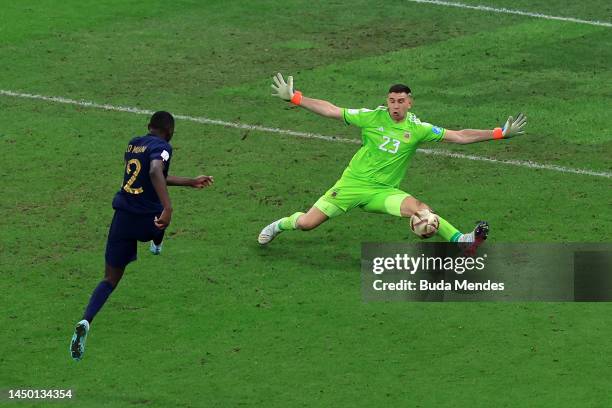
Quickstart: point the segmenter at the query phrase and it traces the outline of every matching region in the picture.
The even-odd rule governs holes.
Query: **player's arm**
[[[444,134],[442,141],[446,142],[462,144],[468,144],[496,139],[509,138],[520,135],[525,133],[523,129],[526,124],[526,116],[521,113],[516,119],[509,117],[503,128],[496,128],[492,130],[478,130],[474,129],[452,130],[447,129]]]
[[[342,109],[325,100],[321,100],[302,96],[300,106],[310,111],[318,114],[325,117],[334,119],[343,120]]]
[[[281,73],[277,73],[273,78],[274,83],[272,87],[274,91],[273,95],[297,105],[322,116],[339,120],[343,120],[343,114],[342,109],[327,101],[318,99],[310,98],[303,96],[301,92],[293,90],[293,77],[289,76],[286,83]]]
[[[212,185],[214,182],[214,178],[211,176],[207,176],[203,175],[193,178],[174,176],[168,175],[166,178],[166,184],[169,186],[183,186],[196,188],[200,189]]]
[[[172,213],[172,207],[167,187],[167,183],[163,173],[164,165],[162,160],[156,160],[151,160],[149,174],[152,184],[163,207],[162,214],[158,217],[155,218],[155,225],[161,229],[165,229],[170,224]]]

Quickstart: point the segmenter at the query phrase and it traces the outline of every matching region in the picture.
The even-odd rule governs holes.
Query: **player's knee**
[[[114,288],[117,286],[123,275],[124,270],[110,267],[107,264],[107,267],[105,271],[105,276],[104,280],[110,283],[113,287]]]
[[[118,284],[121,279],[121,277],[111,276],[107,276],[104,280],[112,285],[113,289],[117,287]]]

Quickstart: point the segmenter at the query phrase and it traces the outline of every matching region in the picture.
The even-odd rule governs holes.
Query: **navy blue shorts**
[[[131,262],[137,259],[137,241],[147,242],[153,240],[159,242],[163,239],[164,231],[157,228],[154,223],[155,214],[136,214],[116,209],[109,231],[105,255],[106,263],[114,267],[123,268]]]

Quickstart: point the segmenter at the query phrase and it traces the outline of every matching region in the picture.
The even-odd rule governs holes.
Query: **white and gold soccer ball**
[[[421,238],[429,238],[437,233],[439,226],[439,217],[428,209],[424,209],[416,212],[410,219],[410,226],[412,230],[415,234]]]

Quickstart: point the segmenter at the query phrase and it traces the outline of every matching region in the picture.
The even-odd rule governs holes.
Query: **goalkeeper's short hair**
[[[388,93],[406,93],[407,95],[411,95],[411,90],[407,85],[401,84],[395,84],[390,87]]]

